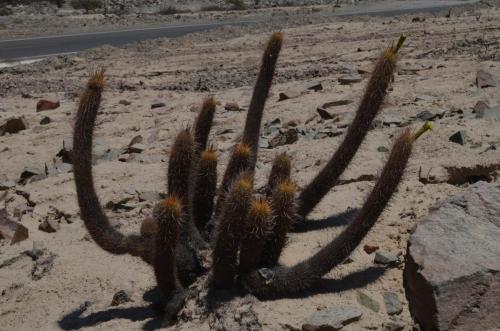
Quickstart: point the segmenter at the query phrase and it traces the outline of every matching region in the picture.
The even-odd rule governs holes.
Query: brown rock
[[[224,108],[227,111],[242,111],[243,109],[235,102],[229,102],[228,104],[227,102]]]
[[[500,184],[490,184],[483,182],[478,182],[462,195],[452,197],[434,208],[426,218],[418,223],[409,239],[404,272],[404,284],[411,314],[420,325],[422,330],[484,330],[494,329],[500,325],[500,306],[497,301],[500,296],[500,247],[499,243],[500,233]]]
[[[3,238],[9,240],[11,245],[24,240],[29,237],[29,233],[27,228],[18,222],[12,220],[5,209],[0,209],[0,238]]]
[[[47,100],[42,99],[37,102],[36,109],[37,112],[43,111],[56,109],[60,106],[60,102],[59,101],[55,102]]]
[[[59,230],[60,228],[60,226],[57,220],[46,218],[39,226],[39,230],[49,233],[53,233]]]
[[[7,133],[13,134],[26,129],[29,127],[28,124],[25,119],[24,116],[20,116],[16,117],[9,117],[4,119],[0,119],[0,136],[2,136],[6,134]]]
[[[373,245],[364,245],[363,250],[364,248],[364,250],[367,254],[371,254],[379,249],[379,246]]]

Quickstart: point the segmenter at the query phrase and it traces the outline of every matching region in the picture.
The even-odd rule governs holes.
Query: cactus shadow
[[[134,307],[112,308],[106,310],[94,312],[86,316],[82,316],[88,308],[79,308],[63,316],[58,322],[59,327],[64,330],[76,330],[87,327],[93,326],[116,319],[127,319],[131,321],[142,321],[149,320],[143,325],[143,330],[155,330],[161,328],[163,319],[162,316],[163,305],[159,303],[161,296],[158,289],[155,288],[145,293],[143,299],[150,303],[145,306]]]
[[[326,279],[324,278],[318,281],[314,287],[306,291],[298,293],[274,297],[270,300],[285,299],[283,298],[296,299],[300,299],[319,294],[338,293],[359,288],[362,288],[371,283],[376,281],[384,274],[387,269],[386,267],[373,267],[373,266],[349,274],[341,278],[331,279]]]
[[[359,209],[357,208],[353,208],[341,213],[337,214],[321,219],[309,219],[302,222],[296,223],[292,231],[295,233],[300,233],[324,229],[334,227],[343,226],[348,224],[353,218]]]

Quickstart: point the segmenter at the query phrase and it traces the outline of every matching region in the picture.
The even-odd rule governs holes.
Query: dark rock
[[[64,139],[62,144],[62,148],[56,155],[56,157],[58,157],[65,163],[72,163],[72,157],[73,143],[71,139]]]
[[[435,119],[438,115],[433,113],[429,111],[423,111],[419,113],[418,113],[416,117],[422,121],[431,121]]]
[[[6,134],[6,133],[13,134],[26,129],[29,127],[28,124],[25,119],[24,116],[19,116],[15,117],[9,117],[2,119],[0,119],[0,136],[2,136]]]
[[[326,109],[328,108],[342,106],[348,105],[354,102],[351,100],[335,100],[337,101],[333,101],[325,103],[320,107]]]
[[[10,240],[10,245],[17,243],[26,239],[29,237],[29,231],[25,226],[20,223],[13,220],[9,215],[5,209],[0,209],[0,238]]]
[[[55,102],[47,100],[42,100],[44,99],[37,101],[36,110],[38,112],[43,111],[56,109],[60,106],[60,102],[59,101]]]
[[[53,233],[59,230],[60,228],[60,226],[57,220],[47,218],[38,226],[39,230],[49,233]]]
[[[344,326],[360,319],[362,315],[362,310],[356,307],[348,306],[333,306],[312,314],[302,326],[302,331],[323,331],[340,330]]]
[[[344,132],[343,131],[338,129],[335,127],[326,127],[328,128],[324,128],[318,131],[314,137],[314,139],[321,139],[329,137],[335,137],[340,135]]]
[[[500,233],[500,183],[491,184],[479,182],[470,187],[469,191],[457,196],[452,197],[432,208],[430,214],[423,220],[419,221],[409,238],[404,273],[404,283],[411,313],[415,321],[419,323],[422,330],[488,330],[497,328],[500,324],[500,306],[497,301],[500,296],[500,247],[499,243]]]
[[[396,315],[401,313],[403,308],[401,303],[396,293],[392,292],[387,292],[387,291],[383,293],[383,297],[387,313],[387,314],[392,315]]]
[[[287,92],[281,92],[279,93],[279,97],[278,101],[282,101],[290,99],[299,97],[301,93],[289,91]]]
[[[136,135],[138,136],[134,136],[129,143],[128,146],[129,147],[135,144],[139,144],[143,142],[143,137],[140,135]]]
[[[384,326],[383,330],[386,331],[403,331],[405,327],[405,324],[401,322],[392,321],[388,321],[390,322],[384,323],[383,327]]]
[[[449,141],[462,145],[464,145],[467,137],[466,132],[461,130],[462,131],[458,131],[449,137]]]
[[[142,144],[138,143],[137,143],[128,147],[128,153],[142,153],[146,148],[146,146]]]
[[[122,105],[127,106],[131,104],[131,102],[127,100],[122,99],[122,100],[119,101],[119,104]]]
[[[334,116],[329,113],[326,109],[319,107],[318,106],[317,111],[318,113],[322,119],[329,120],[334,118]]]
[[[363,78],[361,75],[356,74],[354,75],[348,75],[342,76],[338,78],[338,82],[345,85],[347,84],[351,84],[360,82]]]
[[[52,121],[50,117],[46,116],[43,116],[40,121],[40,123],[39,121],[40,125],[45,125],[51,123],[51,121]]]
[[[434,96],[428,95],[420,95],[416,97],[414,101],[417,102],[422,101],[429,102],[436,101],[438,98]]]
[[[476,118],[493,119],[500,119],[500,106],[496,106],[494,107],[482,110],[476,112]]]
[[[237,104],[239,103],[234,102],[230,102],[225,104],[224,109],[227,111],[243,111],[243,109]]]
[[[272,148],[284,145],[291,144],[295,143],[298,139],[298,132],[294,129],[289,129],[283,132],[277,132],[274,136],[269,139],[269,144],[270,148]]]
[[[488,109],[490,108],[488,102],[484,101],[480,100],[482,101],[479,101],[474,105],[473,110],[472,112],[477,114],[483,112]],[[478,116],[476,115],[476,117],[480,117]]]
[[[389,149],[387,147],[383,146],[379,146],[378,148],[377,146],[377,151],[380,152],[384,153],[389,152]]]
[[[481,69],[477,72],[476,79],[476,83],[477,87],[481,88],[494,87],[499,86],[499,81],[497,77],[495,77],[492,73]]]
[[[314,90],[312,91],[317,92],[323,90],[323,87],[321,83],[317,83],[319,84],[316,84],[307,88],[309,90]]]
[[[161,108],[166,106],[166,104],[162,102],[159,102],[151,104],[151,109]]]
[[[382,250],[378,250],[375,255],[374,262],[380,264],[389,265],[393,265],[398,264],[399,260],[399,253],[397,252],[388,251]]]
[[[123,290],[120,290],[114,294],[111,304],[111,306],[117,306],[128,302],[132,302],[132,300],[127,292]]]
[[[4,175],[0,175],[0,190],[7,190],[12,188],[16,186],[16,183],[13,181],[8,179],[8,177]],[[0,200],[1,202],[1,198]]]
[[[41,170],[37,168],[31,167],[25,167],[20,175],[20,179],[23,180],[25,180],[36,175],[46,174]]]
[[[356,293],[357,295],[357,299],[358,303],[375,312],[377,312],[380,310],[380,306],[378,302],[374,299],[367,295],[367,294],[363,292],[358,290]]]

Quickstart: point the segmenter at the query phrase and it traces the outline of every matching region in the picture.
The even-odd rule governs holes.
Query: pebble
[[[321,331],[340,330],[344,326],[359,320],[362,316],[363,312],[360,308],[351,306],[331,306],[331,307],[312,314],[302,326],[302,331]]]
[[[313,90],[311,91],[317,92],[323,90],[323,87],[321,83],[317,83],[319,84],[316,84],[307,88],[309,90]]]
[[[378,302],[363,292],[358,290],[356,293],[358,303],[375,312],[377,312],[380,310],[380,306]]]
[[[493,119],[500,119],[500,106],[496,106],[491,108],[476,112],[476,118]]]
[[[53,233],[59,230],[60,229],[60,225],[59,224],[56,220],[50,219],[46,219],[39,225],[38,229],[44,232],[51,233]]]
[[[366,244],[363,246],[363,250],[368,254],[371,254],[379,249],[379,246],[374,245],[370,245]]]
[[[44,125],[48,124],[52,122],[51,118],[47,116],[43,116],[40,121],[39,123],[40,125]]]
[[[389,292],[387,291],[383,293],[383,297],[387,313],[390,315],[396,315],[401,313],[403,308],[400,300],[399,299],[397,294],[393,292]]]
[[[56,109],[60,106],[60,102],[58,101],[54,102],[49,100],[46,100],[42,99],[37,102],[36,109],[37,112]]]
[[[239,103],[234,102],[230,102],[225,104],[224,109],[227,111],[243,111],[243,109],[237,104]]]
[[[387,251],[383,250],[378,250],[375,255],[374,260],[375,263],[387,265],[393,265],[398,263],[399,261],[398,256],[399,256],[398,252]]]
[[[0,119],[0,136],[2,136],[6,134],[6,133],[13,134],[29,128],[29,126],[27,122],[24,117],[25,116],[19,116],[15,117],[9,117],[4,119]]]
[[[464,145],[466,140],[467,136],[465,131],[461,130],[456,132],[452,135],[449,137],[449,141],[462,145]]]
[[[347,75],[339,77],[338,80],[339,83],[344,85],[356,83],[360,82],[363,78],[362,76],[358,74],[353,74],[355,75]]]
[[[496,77],[490,72],[481,69],[477,72],[476,77],[476,83],[477,87],[481,88],[494,87],[500,86],[499,79]]]
[[[151,104],[151,109],[154,109],[164,107],[166,106],[166,104],[162,102],[159,102]]]
[[[133,301],[132,300],[127,292],[123,290],[119,290],[121,291],[116,292],[113,297],[112,299],[111,306],[116,306],[129,302]]]

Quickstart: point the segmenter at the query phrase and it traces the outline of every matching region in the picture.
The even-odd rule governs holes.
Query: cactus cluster
[[[90,235],[101,248],[113,254],[129,254],[140,257],[153,267],[159,289],[164,294],[166,322],[171,322],[182,305],[189,285],[203,274],[209,274],[210,286],[219,290],[239,286],[261,299],[307,290],[333,268],[338,265],[356,248],[384,210],[402,178],[414,142],[429,126],[415,132],[406,129],[396,138],[389,156],[373,189],[353,219],[340,235],[308,259],[290,267],[280,266],[278,262],[287,240],[287,236],[297,223],[305,222],[308,215],[334,185],[351,161],[367,133],[371,123],[379,111],[393,77],[399,50],[405,38],[381,52],[355,116],[341,144],[331,159],[305,189],[297,196],[297,187],[291,178],[291,160],[287,154],[280,154],[274,160],[266,187],[261,195],[253,195],[253,180],[258,150],[258,142],[265,103],[268,96],[283,40],[283,33],[273,33],[267,45],[247,115],[242,138],[234,147],[219,187],[217,187],[217,152],[207,143],[216,108],[216,102],[212,97],[205,99],[192,129],[181,130],[171,148],[167,174],[167,197],[156,205],[151,216],[142,222],[140,234],[126,236],[112,227],[100,204],[94,188],[91,153],[93,131],[104,85],[104,70],[98,70],[92,74],[80,101],[74,129],[74,175],[81,216]],[[209,268],[201,260],[201,251],[210,253],[211,261]]]

